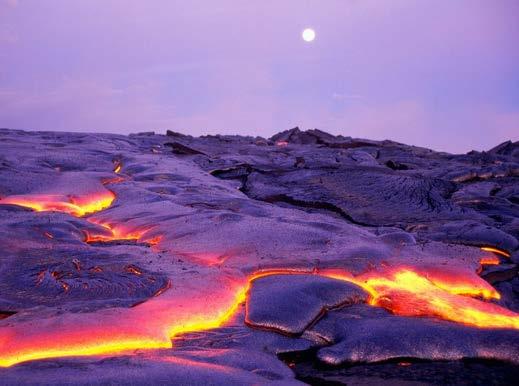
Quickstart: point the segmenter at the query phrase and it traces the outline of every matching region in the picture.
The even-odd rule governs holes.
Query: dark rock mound
[[[509,140],[502,143],[489,150],[488,153],[499,155],[509,156],[513,158],[519,158],[519,141],[513,142]]]
[[[383,310],[361,305],[330,312],[309,331],[307,335],[317,337],[333,344],[319,350],[318,358],[329,365],[340,365],[345,363],[368,362],[378,362],[398,358],[414,358],[432,360],[459,360],[465,358],[481,358],[514,362],[519,363],[519,334],[516,330],[500,329],[481,329],[444,321],[422,318],[396,317]]]
[[[251,326],[276,330],[289,335],[297,335],[303,333],[306,328],[327,310],[340,306],[364,302],[367,300],[367,293],[361,288],[354,284],[334,279],[322,277],[315,275],[272,275],[254,280],[247,301],[247,308],[246,323]]]
[[[363,166],[344,167],[339,170],[310,170],[300,169],[288,171],[266,172],[251,172],[243,190],[250,197],[270,202],[286,201],[296,205],[335,207],[335,212],[340,212],[357,224],[382,226],[413,223],[413,222],[445,220],[463,218],[478,218],[477,214],[469,209],[462,208],[450,202],[449,197],[455,189],[455,184],[438,179],[398,174],[386,169]]]
[[[332,143],[337,141],[337,137],[323,131],[317,129],[302,131],[297,127],[281,132],[271,137],[270,140],[277,143],[280,142],[284,142],[294,144],[302,144],[306,145],[311,144],[327,144]]]

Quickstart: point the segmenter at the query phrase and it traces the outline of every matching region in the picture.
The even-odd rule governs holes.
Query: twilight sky
[[[388,139],[453,152],[487,149],[507,139],[519,140],[519,1],[515,0],[217,0],[0,0],[0,128],[128,133],[151,130],[161,132],[170,129],[194,135],[213,133],[268,136],[296,125],[304,129],[317,128],[333,133],[373,139]],[[313,27],[318,35],[313,43],[306,43],[300,38],[304,27]]]

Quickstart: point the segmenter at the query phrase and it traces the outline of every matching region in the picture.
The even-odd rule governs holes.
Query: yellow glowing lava
[[[498,254],[508,258],[510,257],[510,254],[508,252],[501,250],[497,248],[491,247],[482,247],[481,250]]]
[[[89,217],[88,221],[92,223],[100,226],[107,230],[106,234],[97,233],[90,231],[85,231],[86,237],[86,242],[104,242],[118,240],[130,240],[141,241],[147,232],[154,228],[153,226],[131,229],[122,225],[114,225],[110,223],[101,221]],[[158,236],[146,240],[147,243],[154,245],[160,242],[162,236]]]
[[[115,198],[115,195],[109,190],[100,193],[88,195],[81,197],[46,194],[15,195],[6,197],[0,200],[0,204],[11,204],[30,208],[36,211],[53,211],[64,212],[77,217],[81,217],[87,214],[100,211],[109,207]]]
[[[419,316],[436,317],[451,321],[484,328],[506,328],[519,329],[519,315],[495,304],[486,302],[467,296],[459,295],[459,288],[448,285],[439,285],[409,269],[402,269],[378,274],[370,273],[356,278],[355,282],[374,295],[371,300],[370,304],[384,307],[398,315],[407,316]],[[480,296],[480,289],[475,289],[474,293]]]
[[[0,345],[0,366],[10,366],[17,363],[35,359],[82,355],[117,354],[135,349],[168,348],[172,346],[171,339],[180,334],[216,328],[225,324],[235,313],[238,308],[245,300],[252,281],[260,277],[283,274],[311,274],[311,272],[278,269],[276,270],[258,272],[250,276],[245,285],[237,284],[233,291],[234,295],[222,293],[214,308],[207,309],[204,304],[197,305],[196,300],[191,304],[192,308],[164,313],[164,307],[155,308],[153,312],[147,312],[144,320],[141,314],[133,314],[136,320],[114,321],[103,323],[102,319],[95,324],[83,327],[79,324],[75,325],[72,333],[56,331],[52,333],[43,330],[41,338],[37,335],[27,343],[18,347],[16,338],[7,345]],[[395,269],[382,273],[369,273],[354,277],[345,271],[329,271],[315,274],[355,283],[363,288],[371,295],[370,304],[386,308],[397,315],[436,317],[460,323],[487,328],[508,328],[519,329],[519,315],[513,312],[491,303],[449,292],[447,284],[443,289],[426,278],[409,269]],[[152,324],[134,332],[135,326],[140,326],[145,319]],[[6,338],[0,332],[0,344]]]

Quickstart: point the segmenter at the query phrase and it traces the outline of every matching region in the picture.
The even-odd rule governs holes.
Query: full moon
[[[303,40],[307,41],[305,42],[310,42],[314,40],[316,35],[314,30],[310,28],[307,28],[303,30],[302,35]]]

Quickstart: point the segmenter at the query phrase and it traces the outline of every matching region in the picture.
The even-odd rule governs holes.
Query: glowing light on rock
[[[117,175],[121,170],[122,168],[122,164],[120,162],[116,162],[115,165],[114,171]]]
[[[115,195],[109,190],[100,193],[83,196],[68,196],[56,194],[40,194],[18,195],[9,196],[0,200],[0,204],[10,204],[30,208],[36,211],[51,211],[64,212],[77,217],[81,217],[88,214],[100,211],[109,207],[115,198]]]
[[[480,259],[480,263],[482,266],[487,265],[498,265],[500,262],[499,258],[498,258],[495,256],[488,256]]]
[[[501,250],[497,248],[491,247],[482,247],[481,250],[498,254],[508,258],[510,257],[510,254],[508,252]]]

